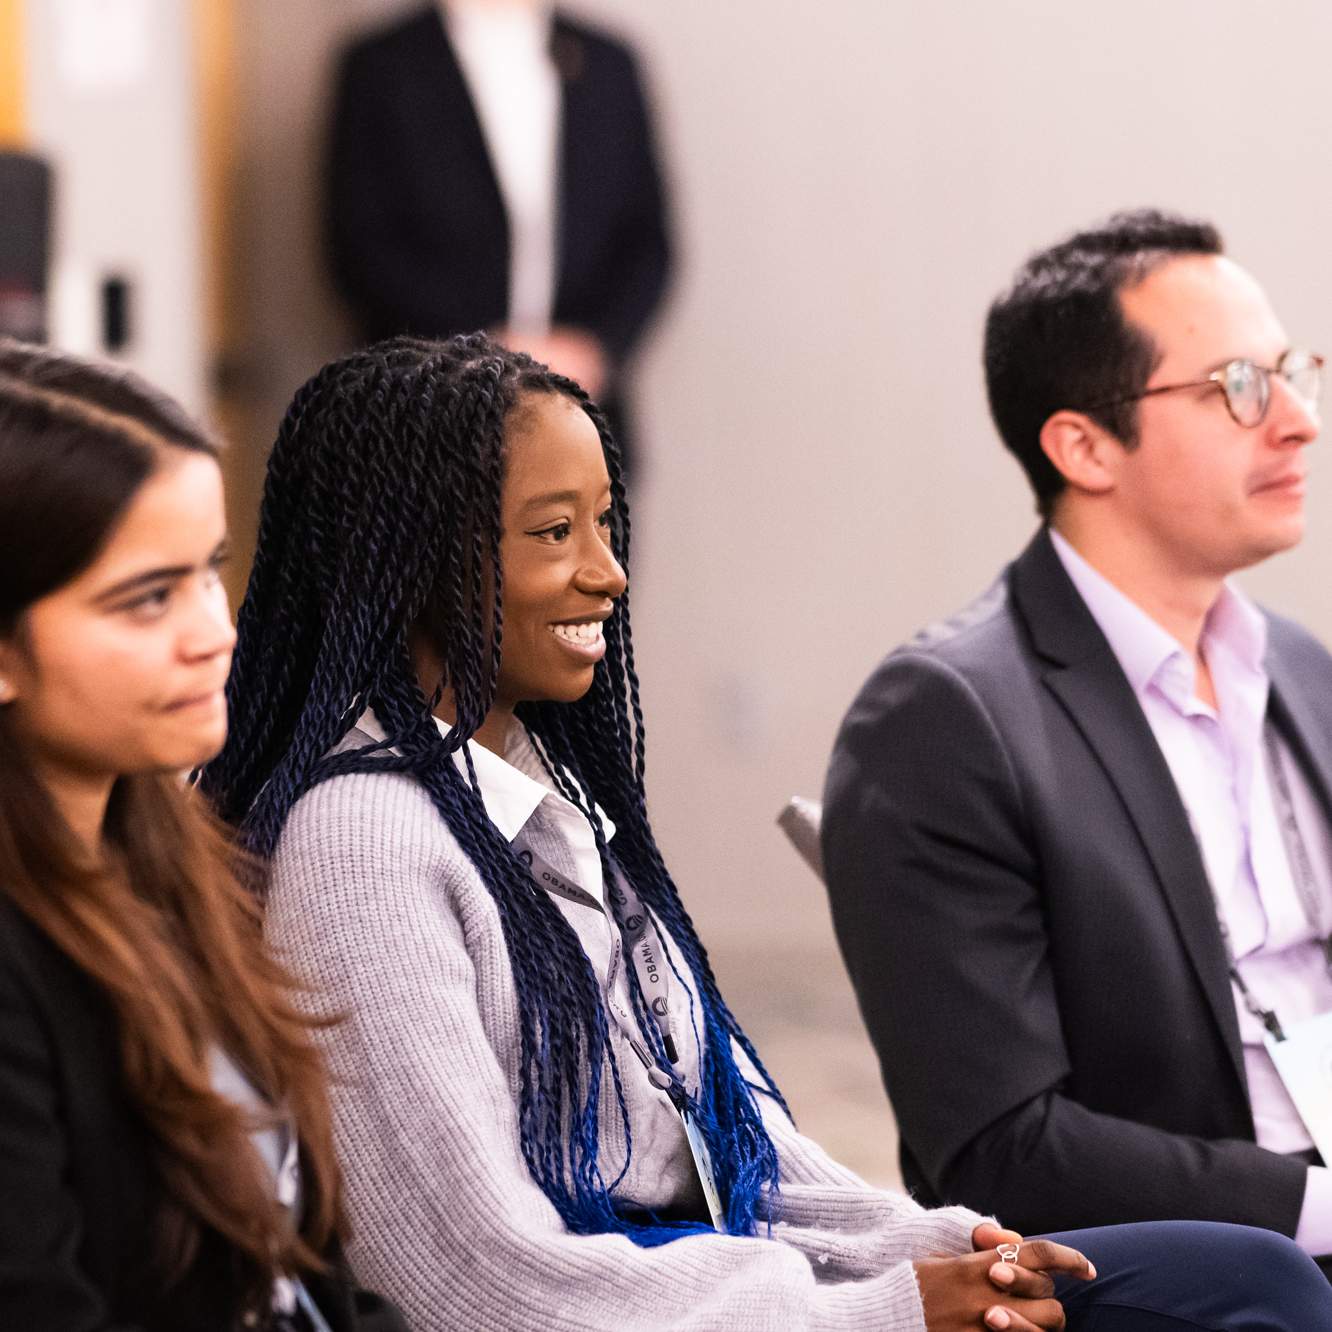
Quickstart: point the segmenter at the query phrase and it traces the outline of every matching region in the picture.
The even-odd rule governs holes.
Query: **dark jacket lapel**
[[[1325,819],[1332,825],[1332,738],[1325,719],[1320,717],[1311,705],[1308,680],[1302,688],[1298,671],[1282,652],[1281,645],[1270,631],[1268,651],[1264,663],[1270,682],[1268,713],[1293,753],[1323,810]],[[1269,630],[1277,628],[1269,615]],[[1329,700],[1323,699],[1325,710]]]
[[[1183,947],[1209,1003],[1247,1099],[1247,1079],[1224,946],[1218,926],[1214,900],[1193,832],[1167,763],[1118,660],[1060,562],[1044,527],[1010,569],[1010,587],[1015,607],[1028,628],[1035,651],[1044,661],[1043,681],[1067,713],[1101,763],[1134,824],[1174,918]],[[1094,825],[1094,809],[1083,814]]]
[[[507,279],[509,234],[508,219],[498,179],[478,113],[456,53],[448,39],[441,16],[436,10],[421,14],[411,47],[413,68],[403,71],[400,94],[409,105],[417,143],[429,146],[429,153],[418,161],[429,170],[429,190],[445,202],[460,195],[462,204],[476,215],[475,230],[492,237],[490,261]]]

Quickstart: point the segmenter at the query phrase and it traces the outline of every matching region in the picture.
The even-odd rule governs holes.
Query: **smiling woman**
[[[591,418],[575,401],[558,394],[542,394],[519,400],[506,423],[505,479],[501,497],[499,558],[504,577],[502,666],[494,699],[474,738],[503,758],[515,710],[522,701],[548,700],[572,704],[592,688],[594,667],[607,651],[602,627],[626,586],[626,575],[611,549],[612,496],[601,439]],[[435,616],[416,620],[408,632],[413,664],[429,693],[438,687],[442,699],[436,714],[454,722],[454,709],[437,643],[447,629]]]
[[[320,1064],[285,993],[286,978],[261,950],[256,910],[236,878],[233,848],[179,775],[215,754],[226,734],[225,682],[235,637],[218,573],[225,546],[222,488],[213,443],[171,402],[129,374],[0,341],[0,737],[0,1319],[8,1332],[231,1330],[245,1316],[254,1328],[327,1328],[321,1304],[342,1330],[352,1326],[351,1293],[317,1267],[340,1221],[339,1185]]]

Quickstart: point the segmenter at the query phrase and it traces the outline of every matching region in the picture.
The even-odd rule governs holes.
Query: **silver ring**
[[[1017,1265],[1020,1248],[1018,1244],[1007,1243],[997,1245],[997,1250],[1000,1260],[1010,1265]]]

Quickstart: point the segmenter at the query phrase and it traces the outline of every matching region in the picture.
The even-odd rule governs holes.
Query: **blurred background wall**
[[[1036,526],[1026,485],[988,424],[978,357],[984,308],[1028,251],[1117,208],[1153,204],[1211,216],[1224,228],[1233,255],[1260,276],[1296,343],[1332,352],[1332,175],[1322,150],[1332,118],[1332,6],[1300,0],[1260,12],[1241,0],[1020,0],[906,5],[893,0],[575,0],[569,7],[635,41],[644,63],[670,180],[680,259],[674,294],[638,369],[638,400],[646,468],[636,496],[632,592],[649,732],[649,789],[656,832],[733,1002],[789,1092],[802,1125],[876,1180],[893,1178],[892,1126],[837,958],[822,890],[772,824],[790,794],[817,795],[837,723],[860,682],[889,647],[980,593]],[[354,34],[412,6],[390,0],[132,0],[150,10],[179,68],[159,77],[174,90],[195,79],[174,127],[148,108],[114,134],[88,129],[104,154],[195,135],[203,168],[162,157],[160,173],[199,210],[207,272],[198,299],[186,281],[169,328],[182,347],[201,337],[213,364],[213,411],[229,431],[233,527],[243,576],[266,449],[291,391],[353,336],[323,272],[317,192],[335,52]],[[1244,578],[1251,590],[1332,641],[1332,485],[1315,445],[1305,545]],[[76,113],[50,110],[49,70],[32,59],[32,138]],[[177,197],[145,222],[189,250],[187,210]],[[142,365],[191,400],[188,380],[145,352]],[[73,0],[25,0],[36,45],[50,20],[32,16]],[[141,208],[157,184],[131,173],[122,188]]]
[[[112,353],[157,381],[198,413],[208,406],[206,284],[198,134],[195,15],[189,4],[144,0],[30,0],[21,6],[9,2],[3,32],[11,48],[21,40],[22,58],[4,63],[9,83],[21,80],[23,96],[13,120],[28,148],[50,162],[55,182],[47,319],[52,342],[84,354]]]

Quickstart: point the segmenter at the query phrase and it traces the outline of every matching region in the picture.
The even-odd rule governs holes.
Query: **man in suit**
[[[647,108],[633,55],[624,45],[533,0],[445,0],[353,45],[344,58],[339,82],[327,180],[328,225],[335,276],[374,339],[405,333],[437,338],[483,329],[579,381],[602,406],[625,446],[622,382],[627,363],[662,297],[671,263],[663,193]]]
[[[989,312],[984,356],[991,407],[1001,437],[1029,474],[1044,525],[977,604],[888,656],[852,704],[836,743],[825,791],[824,858],[836,929],[900,1124],[903,1177],[922,1201],[963,1202],[1028,1233],[1172,1217],[1242,1222],[1290,1234],[1312,1255],[1332,1253],[1332,1181],[1262,1039],[1332,1008],[1332,986],[1323,944],[1332,926],[1332,656],[1296,623],[1256,609],[1227,579],[1301,539],[1306,450],[1317,434],[1318,357],[1293,351],[1257,282],[1226,257],[1214,227],[1150,211],[1121,215],[1031,258]]]

